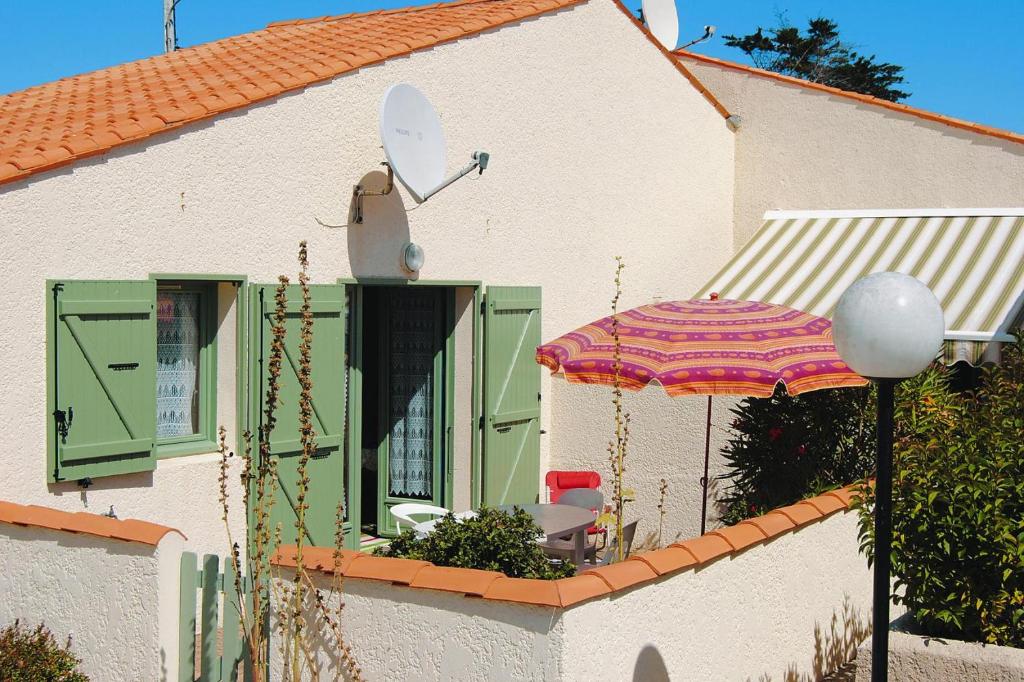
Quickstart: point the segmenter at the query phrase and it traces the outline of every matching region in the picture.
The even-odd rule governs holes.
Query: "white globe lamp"
[[[833,336],[839,356],[857,373],[873,379],[900,379],[914,376],[923,370],[936,358],[943,340],[945,328],[942,308],[929,288],[913,277],[895,272],[879,272],[858,280],[843,293],[833,314]]]
[[[855,281],[841,296],[834,313],[832,331],[837,352],[852,370],[875,381],[878,387],[877,414],[877,460],[875,490],[872,663],[872,682],[887,681],[892,527],[892,459],[894,388],[897,381],[916,375],[934,361],[943,342],[945,326],[941,305],[928,287],[913,277],[896,272],[880,272]]]

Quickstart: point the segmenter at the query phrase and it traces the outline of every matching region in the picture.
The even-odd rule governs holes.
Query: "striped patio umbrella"
[[[627,390],[639,390],[651,383],[659,383],[670,396],[708,395],[708,405],[704,471],[701,533],[705,530],[712,396],[719,395],[770,397],[781,382],[792,396],[813,390],[866,385],[867,380],[853,372],[840,358],[833,344],[830,320],[787,307],[760,302],[718,299],[714,294],[710,300],[687,300],[646,305],[603,318],[538,347],[535,359],[554,373],[561,372],[569,382],[611,385],[615,382],[615,357],[614,328],[617,322],[621,356],[620,385]]]

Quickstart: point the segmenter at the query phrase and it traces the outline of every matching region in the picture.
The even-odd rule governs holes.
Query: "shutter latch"
[[[55,421],[58,435],[60,436],[62,444],[66,444],[67,437],[73,418],[73,408],[69,405],[67,412],[59,409],[55,410],[53,414]]]

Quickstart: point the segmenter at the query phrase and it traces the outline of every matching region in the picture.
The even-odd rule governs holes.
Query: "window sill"
[[[218,452],[219,445],[210,439],[201,439],[175,443],[157,444],[156,451],[156,459],[165,459]]]

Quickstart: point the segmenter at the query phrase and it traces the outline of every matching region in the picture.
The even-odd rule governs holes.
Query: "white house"
[[[693,296],[756,230],[765,209],[1024,205],[1024,137],[850,99],[686,54],[669,54],[614,0],[466,0],[447,4],[280,23],[262,30],[0,96],[0,209],[10,287],[4,300],[0,374],[11,389],[0,398],[0,421],[10,439],[0,458],[6,497],[13,502],[147,519],[183,530],[189,549],[224,553],[226,540],[218,498],[217,426],[224,425],[232,450],[260,426],[272,300],[278,274],[296,275],[298,242],[308,240],[316,314],[313,374],[320,453],[313,463],[310,529],[315,541],[330,545],[335,507],[345,501],[350,544],[395,530],[386,509],[400,500],[421,500],[454,508],[543,498],[542,472],[549,469],[606,469],[606,443],[612,429],[608,392],[544,376],[533,360],[534,346],[607,313],[616,254],[627,261],[624,306]],[[365,197],[363,223],[352,221],[352,187],[384,188],[377,115],[381,94],[400,81],[425,91],[440,112],[453,169],[478,148],[491,153],[491,165],[418,206],[401,185],[388,195]],[[629,398],[636,433],[630,471],[639,499],[634,513],[652,519],[658,478],[670,480],[667,528],[686,536],[697,527],[703,400],[671,400],[652,388]],[[288,366],[274,444],[286,490],[295,442],[295,378]],[[233,537],[245,535],[235,457],[230,468]],[[426,263],[414,273],[402,268],[401,253],[409,241],[423,247]],[[715,420],[728,424],[728,404],[721,403]]]

